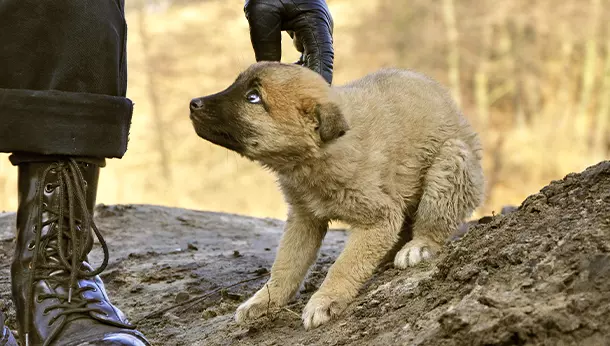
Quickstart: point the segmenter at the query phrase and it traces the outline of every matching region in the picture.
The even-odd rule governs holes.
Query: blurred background
[[[335,65],[334,84],[341,84],[386,66],[416,69],[434,77],[448,87],[482,137],[488,193],[485,205],[478,209],[474,216],[499,212],[503,205],[516,204],[554,180],[610,157],[610,0],[360,0],[327,0],[335,21]],[[190,98],[220,91],[232,83],[239,72],[255,61],[241,0],[127,0],[128,42],[128,97],[134,101],[135,107],[128,151],[122,160],[110,160],[101,173],[98,203],[142,203],[234,213],[263,217],[285,218],[286,207],[272,174],[233,153],[198,139],[187,116]],[[12,211],[17,209],[16,170],[2,154],[0,160],[0,210]],[[287,35],[283,33],[283,62],[294,62],[299,57]]]

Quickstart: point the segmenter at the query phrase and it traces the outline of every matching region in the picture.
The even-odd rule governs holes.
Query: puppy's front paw
[[[315,328],[327,322],[341,314],[341,313],[347,306],[347,301],[339,297],[318,292],[312,296],[306,305],[303,311],[302,318],[305,329],[308,330]]]
[[[395,255],[394,266],[398,268],[404,269],[410,266],[414,266],[423,261],[431,259],[437,253],[440,248],[440,246],[430,240],[423,238],[415,238],[410,241]]]
[[[268,310],[272,307],[276,307],[278,304],[271,299],[265,286],[254,295],[245,302],[240,305],[236,310],[235,317],[235,321],[238,323],[243,323],[249,320],[257,318],[267,314]]]

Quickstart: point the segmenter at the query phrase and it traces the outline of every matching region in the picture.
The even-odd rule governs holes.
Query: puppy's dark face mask
[[[254,135],[254,129],[245,121],[241,115],[247,114],[248,100],[252,100],[256,94],[253,92],[248,93],[252,87],[238,80],[226,89],[218,93],[211,95],[192,99],[190,105],[190,118],[194,128],[198,136],[210,142],[241,154],[243,154],[248,142]]]
[[[268,62],[255,64],[239,75],[234,83],[226,89],[216,94],[193,99],[190,105],[190,116],[197,134],[203,139],[270,166],[293,163],[316,154],[321,146],[343,135],[349,129],[338,106],[329,100],[330,88],[323,78],[314,72],[299,66]]]

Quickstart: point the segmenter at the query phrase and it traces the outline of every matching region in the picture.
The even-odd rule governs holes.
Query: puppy
[[[294,297],[309,268],[315,261],[330,221],[339,220],[352,226],[350,235],[343,251],[330,268],[324,281],[305,306],[302,317],[305,329],[314,328],[336,317],[344,310],[398,239],[404,218],[411,220],[413,237],[395,256],[394,263],[397,268],[406,268],[433,257],[462,221],[483,201],[484,179],[480,163],[482,150],[478,136],[442,86],[421,74],[408,70],[384,69],[342,86],[331,87],[320,75],[304,67],[276,62],[261,62],[253,65],[239,75],[233,84],[217,94],[192,99],[190,116],[196,133],[202,138],[258,162],[275,173],[289,207],[285,228],[267,284],[236,310],[235,320],[239,322],[265,315],[269,307],[281,307]]]

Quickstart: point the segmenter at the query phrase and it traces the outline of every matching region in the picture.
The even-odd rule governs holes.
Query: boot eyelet
[[[45,202],[43,202],[42,206],[45,208],[49,207],[47,206],[49,205]]]
[[[84,187],[87,188],[88,184],[88,183],[86,180],[82,183],[84,183]]]
[[[28,248],[27,246],[28,250],[30,250],[31,251],[35,249],[35,243],[36,242],[32,241],[28,244]]]
[[[50,193],[54,190],[52,185],[51,183],[47,183],[45,186],[45,189],[44,189],[46,193]]]
[[[44,301],[39,297],[41,296],[37,296],[36,298],[36,302],[38,303],[42,303]]]

